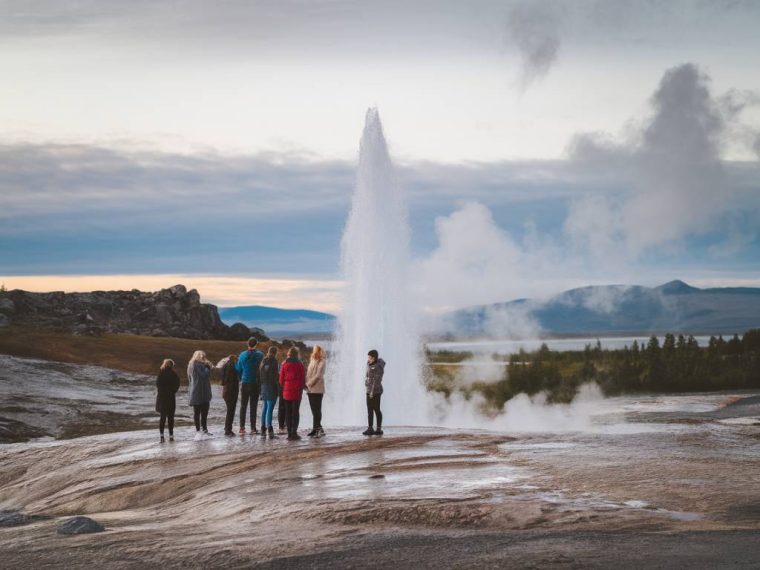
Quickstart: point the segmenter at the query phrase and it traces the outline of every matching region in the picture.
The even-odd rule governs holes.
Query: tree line
[[[567,402],[573,399],[580,385],[595,381],[606,395],[641,392],[684,392],[760,388],[760,329],[752,329],[741,335],[735,335],[727,340],[720,336],[710,338],[707,346],[700,346],[694,336],[666,334],[662,342],[653,334],[646,344],[634,343],[621,349],[603,349],[599,341],[594,345],[588,345],[581,351],[552,351],[545,343],[536,351],[522,351],[511,355],[503,378],[495,383],[474,383],[470,389],[481,392],[490,404],[500,409],[507,400],[521,393],[531,395],[545,391],[550,402]]]

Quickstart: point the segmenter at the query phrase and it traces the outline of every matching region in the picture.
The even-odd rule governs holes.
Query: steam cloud
[[[600,430],[604,428],[593,423],[593,416],[599,413],[599,404],[604,397],[596,384],[587,384],[580,387],[577,397],[569,404],[546,405],[546,395],[541,394],[531,397],[521,394],[508,401],[502,410],[490,414],[484,413],[483,399],[476,395],[467,400],[459,393],[455,393],[447,400],[441,399],[433,404],[433,416],[436,420],[436,424],[445,427],[480,429],[515,432],[572,432]]]
[[[752,98],[714,97],[710,89],[710,78],[694,64],[688,63],[667,70],[650,100],[652,114],[642,128],[626,141],[617,143],[597,134],[580,134],[570,145],[570,157],[584,168],[602,170],[627,165],[632,181],[632,190],[621,197],[584,196],[573,203],[564,227],[568,235],[595,255],[614,256],[625,250],[631,259],[656,246],[675,243],[686,236],[706,233],[714,228],[715,223],[735,205],[734,197],[721,158],[731,134],[736,129],[741,111],[752,102]]]
[[[467,203],[448,216],[436,219],[437,248],[417,266],[420,305],[448,309],[497,303],[524,296],[527,290],[535,300],[556,292],[557,283],[588,285],[597,274],[627,282],[635,272],[635,261],[644,253],[656,247],[670,249],[689,236],[706,233],[720,223],[729,225],[723,243],[709,247],[711,255],[723,256],[737,253],[754,239],[755,231],[742,221],[742,208],[752,197],[730,175],[721,155],[736,142],[760,146],[757,140],[744,136],[750,129],[740,122],[742,111],[756,104],[756,94],[733,90],[719,97],[711,93],[709,77],[694,64],[684,64],[666,71],[650,100],[651,112],[638,129],[620,143],[609,135],[581,134],[570,144],[570,163],[581,179],[596,180],[607,178],[610,186],[623,190],[588,193],[571,201],[559,236],[542,236],[528,226],[525,237],[519,241],[495,222],[489,208],[478,202]],[[541,330],[529,317],[528,304],[523,310],[491,307],[485,316],[490,335],[496,338],[534,338]],[[601,313],[610,313],[626,294],[624,287],[602,299],[596,294],[576,301]]]
[[[508,36],[519,52],[521,63],[519,79],[520,88],[524,91],[530,84],[546,75],[557,59],[560,46],[560,21],[558,12],[553,5],[547,3],[525,2],[515,6],[510,13],[508,21]]]

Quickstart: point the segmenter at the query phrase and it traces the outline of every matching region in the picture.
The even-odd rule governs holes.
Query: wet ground
[[[144,428],[154,418],[155,390],[155,379],[142,375],[112,370],[95,366],[86,366],[0,355],[0,443],[23,441],[35,438],[68,438],[84,435]]]
[[[324,439],[292,442],[248,436],[216,437],[196,441],[192,427],[178,427],[176,442],[159,444],[154,429],[0,446],[0,510],[14,510],[28,516],[21,525],[0,527],[3,567],[140,567],[149,566],[318,568],[323,567],[401,567],[672,568],[760,567],[757,547],[760,528],[760,397],[753,393],[613,398],[599,401],[591,430],[571,432],[497,433],[485,431],[389,427],[383,437],[365,438],[354,428],[331,428]],[[73,537],[57,536],[56,525],[72,515],[87,515],[106,525],[106,533]]]

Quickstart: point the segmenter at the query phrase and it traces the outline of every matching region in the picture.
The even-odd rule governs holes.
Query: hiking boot
[[[314,437],[317,433],[318,430],[315,428],[316,429],[312,429],[307,435],[309,437]]]
[[[203,435],[209,437],[213,435],[212,433],[211,433],[206,429],[203,430]]]
[[[375,430],[374,432],[373,428],[370,427],[362,433],[362,435],[369,436],[375,435]]]
[[[174,436],[170,434],[169,437],[169,441],[172,442],[174,441]]]
[[[269,426],[268,429],[268,434],[270,439],[276,437],[272,426]]]
[[[319,427],[317,430],[317,434],[316,432],[315,437],[319,438],[324,437],[325,433],[322,427]]]
[[[373,435],[380,436],[384,433],[382,429],[375,430]]]
[[[160,443],[164,443],[165,441],[165,439],[163,435],[161,435],[160,438]]]
[[[251,428],[251,434],[254,435],[258,435],[259,433],[257,429],[253,428]]]
[[[266,437],[267,433],[265,426],[262,426],[261,429],[261,437]]]
[[[240,427],[242,428],[239,428],[239,432],[237,432],[241,435],[245,435],[246,433],[246,429],[244,427]]]

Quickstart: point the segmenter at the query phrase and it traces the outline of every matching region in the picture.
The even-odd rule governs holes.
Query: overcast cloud
[[[608,282],[652,284],[678,277],[716,284],[756,280],[760,251],[760,74],[760,4],[752,2],[685,0],[639,2],[619,0],[413,1],[223,1],[0,0],[0,125],[0,276],[68,274],[186,274],[295,277],[333,283],[338,267],[340,237],[349,203],[362,116],[368,106],[379,105],[400,180],[410,195],[416,288],[431,306],[440,308],[550,294],[571,286]]]

